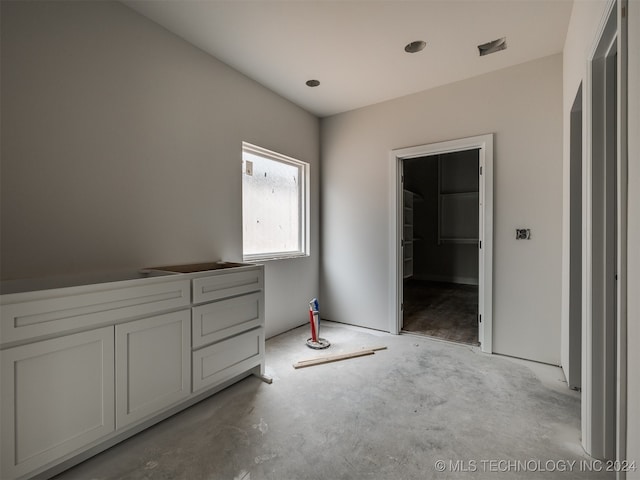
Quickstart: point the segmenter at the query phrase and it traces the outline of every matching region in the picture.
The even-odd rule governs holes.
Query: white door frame
[[[583,325],[582,428],[582,440],[585,451],[596,458],[624,460],[626,455],[626,298],[627,175],[626,126],[626,39],[624,26],[627,21],[621,13],[626,1],[610,0],[606,8],[587,62],[585,106],[586,144],[583,173]],[[617,107],[617,137],[613,140],[618,148],[614,158],[606,148],[610,144],[605,141],[610,131],[606,120],[614,103]],[[610,91],[606,83],[611,80],[607,75],[612,55],[617,52],[618,61],[614,66],[617,71],[617,98],[603,100]],[[613,180],[616,189],[615,210],[606,204],[607,189],[613,187],[605,181],[611,158],[615,164],[616,176]],[[616,227],[615,258],[607,260],[611,239],[606,227],[612,223],[614,210]],[[611,317],[609,305],[615,301],[615,317]],[[615,286],[615,297],[611,294]]]
[[[390,186],[389,225],[389,249],[390,293],[389,332],[399,335],[402,323],[403,274],[403,255],[401,241],[403,229],[403,215],[402,160],[475,149],[479,149],[479,162],[481,170],[479,185],[479,239],[481,243],[479,250],[479,292],[478,311],[481,319],[479,333],[482,352],[492,353],[492,306],[493,264],[492,260],[493,242],[493,133],[479,136],[392,150],[390,154],[389,171]]]
[[[567,245],[566,250],[566,287],[565,294],[568,335],[564,338],[566,355],[563,359],[562,366],[569,387],[577,390],[581,389],[582,375],[582,311],[583,303],[582,298],[583,278],[584,274],[582,270],[583,256],[582,247],[584,236],[582,223],[583,219],[583,179],[585,124],[583,112],[584,98],[583,83],[581,81],[570,112],[570,144],[568,173],[569,177],[568,186],[568,205],[565,213],[568,217],[566,236]]]
[[[628,72],[627,68],[628,56],[627,23],[628,0],[618,0],[616,13],[618,26],[617,39],[618,62],[617,67],[617,91],[618,121],[617,130],[618,134],[617,143],[617,217],[618,224],[617,247],[617,272],[618,276],[617,293],[617,400],[617,443],[616,460],[621,461],[627,460],[627,351],[628,347],[627,338],[627,280],[628,196],[628,129],[627,122],[628,114],[627,110],[628,104],[627,84]],[[626,472],[618,476],[619,480],[626,478]]]

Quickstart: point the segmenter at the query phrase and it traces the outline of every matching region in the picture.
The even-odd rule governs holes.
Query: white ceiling
[[[258,82],[316,115],[323,117],[406,95],[557,53],[562,52],[572,6],[572,0],[385,0],[291,0],[287,1],[265,0],[256,1],[238,0],[171,0],[167,1],[125,0],[125,4]],[[507,50],[479,58],[477,45],[502,37],[507,37]],[[424,40],[428,45],[421,53],[404,53],[404,46],[413,40]],[[310,79],[319,79],[320,87],[309,88],[304,83]]]

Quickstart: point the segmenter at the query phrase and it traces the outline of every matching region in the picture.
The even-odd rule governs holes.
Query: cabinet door
[[[2,376],[1,412],[2,428],[2,471],[0,477],[4,479],[14,478],[29,473],[106,435],[114,430],[114,327],[107,327],[13,348],[1,352]]]
[[[118,429],[161,411],[187,397],[190,393],[190,310],[182,311],[152,317],[116,326],[116,425]]]

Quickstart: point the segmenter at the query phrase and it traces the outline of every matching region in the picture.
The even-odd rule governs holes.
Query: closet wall
[[[472,151],[404,160],[405,189],[414,193],[414,233],[413,244],[414,262],[413,279],[478,285],[478,254],[477,241],[472,238],[478,232],[477,195],[468,193],[478,189],[477,151]],[[476,206],[470,208],[470,202]]]

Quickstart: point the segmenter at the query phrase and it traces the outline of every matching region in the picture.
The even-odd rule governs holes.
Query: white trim
[[[290,164],[296,166],[304,166],[308,164],[299,160],[259,146],[246,142],[242,142],[242,147],[243,153],[245,152],[249,153],[266,158],[276,161],[285,163]]]
[[[617,14],[618,32],[617,36],[618,64],[618,83],[617,87],[618,95],[618,132],[617,145],[618,157],[617,162],[618,243],[617,248],[618,256],[617,273],[618,277],[617,294],[617,374],[618,378],[617,387],[616,424],[617,428],[616,459],[621,462],[627,459],[627,308],[627,256],[628,176],[628,145],[627,108],[628,104],[627,89],[627,59],[628,55],[627,38],[627,16],[622,13],[628,11],[628,0],[619,0]],[[621,472],[619,480],[626,478],[626,472]]]
[[[482,319],[479,335],[482,351],[488,353],[492,353],[492,307],[493,263],[492,259],[493,241],[493,133],[479,136],[392,150],[390,154],[389,171],[389,263],[390,281],[389,316],[390,320],[389,331],[394,334],[399,334],[402,320],[401,302],[402,294],[402,249],[399,241],[402,230],[402,210],[401,160],[474,149],[479,149],[479,163],[483,170],[480,180],[479,208],[481,217],[479,237],[482,242],[482,247],[479,251],[479,302],[478,309]]]
[[[298,168],[300,175],[301,183],[299,187],[299,205],[298,234],[300,250],[294,251],[261,253],[257,254],[245,254],[243,249],[243,261],[251,262],[298,258],[303,257],[309,257],[310,251],[310,164],[306,162],[275,152],[247,142],[242,142],[242,146],[243,162],[244,162],[244,153],[248,153]],[[244,218],[243,220],[243,232],[244,230]]]
[[[569,114],[569,155],[565,167],[565,195],[563,235],[563,321],[566,326],[562,341],[562,367],[569,387],[577,390],[581,389],[582,363],[582,282],[583,277],[582,266],[582,245],[584,237],[582,229],[583,203],[583,196],[582,187],[583,183],[582,172],[584,161],[585,124],[583,108],[584,100],[584,82],[581,81],[575,94]],[[574,135],[579,127],[579,138]],[[579,277],[575,277],[578,269]],[[574,224],[579,220],[579,226]],[[580,118],[579,125],[576,117]]]
[[[605,108],[611,108],[612,104],[598,97],[598,103],[594,103],[594,95],[607,92],[606,77],[607,58],[614,54],[619,43],[618,34],[619,3],[614,0],[609,0],[600,22],[586,65],[584,119],[586,127],[583,173],[583,280],[582,407],[582,441],[585,451],[594,457],[612,460],[617,455],[613,447],[621,433],[611,426],[617,426],[614,411],[623,406],[621,397],[612,405],[614,391],[620,392],[618,380],[611,370],[611,348],[618,350],[620,346],[620,333],[613,340],[614,347],[606,340],[613,327],[605,321],[612,297],[610,293],[613,266],[606,263],[607,239],[603,234],[611,217],[611,208],[606,208],[605,196],[607,192],[605,168],[610,164],[606,162],[605,139],[608,131],[605,120],[606,114]],[[618,194],[615,202],[617,211],[617,255],[614,260],[620,276],[621,245],[626,247],[620,233],[626,232],[625,220],[621,215],[622,211],[626,212],[626,206],[621,204],[621,194],[626,195],[626,190],[622,191],[620,170],[614,180]],[[620,294],[617,295],[616,330],[620,327],[621,313]],[[619,149],[615,161],[617,169],[621,168],[621,153]],[[618,56],[618,89],[621,85],[620,56]],[[617,120],[618,126],[625,125],[618,108]],[[620,356],[613,360],[615,370],[620,363]],[[619,89],[617,103],[619,108],[621,95]],[[619,133],[616,142],[619,148],[621,139]],[[593,172],[596,166],[603,171]]]
[[[582,307],[582,337],[581,362],[582,366],[581,385],[581,426],[582,446],[588,454],[591,450],[591,423],[590,416],[591,408],[592,373],[590,363],[592,357],[591,340],[591,299],[590,295],[592,274],[591,263],[588,259],[591,251],[591,214],[592,206],[590,161],[592,146],[590,141],[592,128],[591,97],[592,99],[591,64],[589,63],[584,81],[583,136],[582,200]]]

